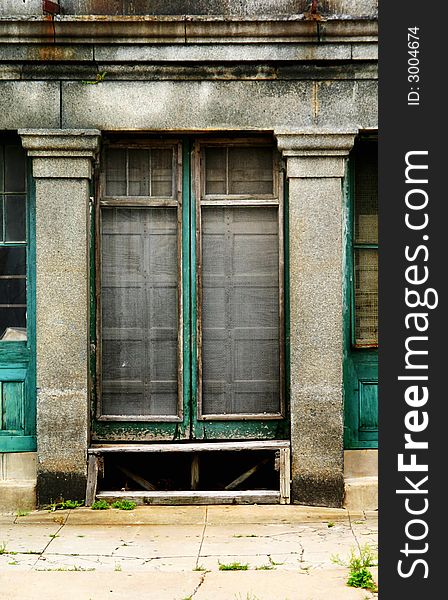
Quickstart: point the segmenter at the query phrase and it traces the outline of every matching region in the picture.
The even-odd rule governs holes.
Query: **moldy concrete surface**
[[[44,597],[49,600],[127,599],[132,589],[132,599],[159,600],[291,600],[364,599],[376,597],[368,591],[350,588],[345,585],[348,569],[334,565],[332,555],[347,560],[351,552],[368,543],[375,550],[377,546],[377,513],[353,512],[344,510],[293,506],[253,506],[140,507],[132,511],[79,509],[68,511],[36,511],[24,516],[0,515],[0,585],[3,600],[36,600]],[[247,570],[221,571],[218,566],[232,563],[247,565]]]

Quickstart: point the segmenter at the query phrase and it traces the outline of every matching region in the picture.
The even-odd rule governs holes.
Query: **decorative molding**
[[[23,147],[27,150],[28,156],[33,158],[33,175],[37,178],[87,178],[91,178],[91,163],[98,151],[101,132],[95,129],[56,130],[48,129],[22,129],[18,132],[21,137]]]
[[[344,130],[322,129],[309,129],[290,131],[275,130],[274,134],[277,139],[279,151],[280,149],[284,156],[346,156],[353,146],[355,137],[358,133],[359,129]]]
[[[200,16],[109,16],[99,15],[67,16],[55,15],[50,22],[47,17],[0,17],[0,42],[5,43],[40,43],[143,44],[147,43],[160,44],[224,43],[228,44],[255,43],[313,42],[320,45],[327,43],[351,43],[362,42],[370,44],[378,42],[378,23],[376,18],[330,18],[317,21],[307,19],[305,15],[299,15],[284,17],[257,17],[253,18]]]
[[[284,131],[274,131],[278,146],[283,156],[287,158],[287,178],[310,178],[343,177],[345,172],[345,160],[353,146],[358,129],[348,130],[311,130]]]

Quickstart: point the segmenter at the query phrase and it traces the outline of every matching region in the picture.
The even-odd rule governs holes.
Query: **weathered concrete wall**
[[[98,85],[84,85],[80,82],[62,82],[61,89],[58,82],[0,81],[0,129],[12,129],[33,127],[96,128],[106,130],[203,130],[220,129],[267,130],[313,126],[352,125],[362,128],[377,127],[377,82],[370,80],[356,81],[347,81],[205,81],[201,82],[191,81],[136,81],[131,85],[126,82],[105,82]],[[60,88],[62,92],[61,105],[59,96]]]
[[[302,14],[309,10],[310,0],[59,0],[61,14],[133,15],[223,15],[228,16],[291,15]],[[360,17],[373,16],[377,14],[378,0],[320,0],[318,7],[319,13],[323,15],[348,15]],[[42,15],[42,0],[2,0],[0,8],[0,15]]]
[[[0,15],[9,15],[13,16],[24,15],[42,15],[42,0],[2,0],[0,4]]]
[[[9,129],[14,130],[20,128],[36,127],[47,128],[57,128],[60,124],[60,87],[58,82],[34,81],[23,82],[19,81],[0,81],[0,129]]]
[[[207,130],[216,129],[271,130],[277,128],[293,128],[312,126],[324,126],[336,123],[340,126],[353,125],[366,128],[377,126],[377,84],[371,81],[303,82],[234,81],[228,82],[155,82],[136,82],[131,86],[123,82],[110,82],[94,86],[86,86],[76,82],[62,83],[62,126],[70,128],[81,127],[126,130]]]

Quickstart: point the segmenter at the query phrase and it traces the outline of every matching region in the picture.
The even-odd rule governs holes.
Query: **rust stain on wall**
[[[73,58],[75,52],[73,48],[69,47],[63,47],[54,45],[52,46],[45,46],[39,47],[35,49],[31,47],[28,53],[28,60],[35,60],[35,59],[46,62],[57,61],[62,61],[69,60]]]

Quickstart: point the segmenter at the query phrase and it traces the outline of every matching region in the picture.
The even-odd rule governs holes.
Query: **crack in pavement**
[[[361,554],[361,547],[355,532],[352,524],[351,517],[350,512],[348,516],[349,520],[350,529],[354,538],[359,551]]]
[[[205,506],[205,511],[204,524],[202,532],[202,535],[199,548],[195,566],[196,570],[197,569],[199,565],[199,560],[201,556],[202,547],[204,542],[206,528],[207,526],[208,510],[208,506]]]
[[[200,580],[198,584],[194,589],[192,595],[191,593],[190,599],[193,599],[194,595],[195,596],[199,589],[203,584],[205,580],[207,573],[202,573],[204,574],[201,574]]]
[[[39,554],[39,555],[36,561],[31,568],[35,568],[41,559],[48,548],[64,527],[67,522],[70,511],[67,515],[65,519],[60,525],[55,534],[51,534],[51,536],[50,540]]]

